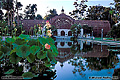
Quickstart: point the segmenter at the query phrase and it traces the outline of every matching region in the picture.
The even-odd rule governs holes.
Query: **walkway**
[[[79,40],[83,40],[87,41],[100,43],[105,44],[116,45],[120,45],[120,41],[107,40],[94,39],[90,39],[85,38],[81,39],[78,39],[79,42]]]

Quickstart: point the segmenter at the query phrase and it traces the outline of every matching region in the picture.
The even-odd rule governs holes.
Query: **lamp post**
[[[92,39],[93,37],[93,30],[92,32]]]
[[[103,29],[101,29],[101,40],[103,40]]]

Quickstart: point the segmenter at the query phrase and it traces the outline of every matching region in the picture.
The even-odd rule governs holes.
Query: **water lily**
[[[47,19],[46,24],[50,22],[48,21]]]
[[[50,30],[52,29],[48,30],[47,31],[48,34],[53,32]]]
[[[46,43],[45,46],[46,49],[50,49],[51,46],[50,45]]]
[[[51,26],[51,25],[52,24],[48,23],[45,25],[48,30]]]
[[[53,35],[50,33],[46,34],[50,37]]]

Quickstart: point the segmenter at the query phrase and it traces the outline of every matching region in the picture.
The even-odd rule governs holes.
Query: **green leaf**
[[[3,59],[1,58],[5,55],[4,54],[1,50],[0,53],[0,59]]]
[[[42,59],[46,58],[46,54],[47,55],[45,51],[40,51],[37,53],[37,57],[38,59]]]
[[[27,73],[23,73],[22,75],[24,78],[25,79],[30,79],[34,77],[34,74],[31,72],[25,72]]]
[[[1,51],[4,53],[4,56],[9,55],[11,50],[10,49],[10,48],[6,46],[2,46],[0,50]]]
[[[32,74],[35,76],[33,77],[38,77],[39,75]]]
[[[16,48],[16,53],[19,57],[26,58],[29,54],[30,56],[30,46],[26,44],[22,45],[21,45]]]
[[[43,64],[47,67],[50,67],[51,66],[50,62],[45,62],[45,64]]]
[[[15,41],[17,39],[14,35],[13,38]]]
[[[22,34],[18,36],[20,37],[19,38],[27,40],[31,38],[30,37],[29,35]]]
[[[3,74],[12,74],[14,71],[14,69],[9,69],[8,71]]]
[[[16,41],[12,38],[6,38],[6,42],[10,43],[11,44],[15,42]]]
[[[48,40],[50,45],[54,45],[55,43],[53,39],[51,38],[47,38],[47,40]]]
[[[23,59],[19,57],[15,54],[17,53],[14,53],[10,55],[9,59],[11,63],[16,64]]]
[[[33,45],[30,49],[30,51],[34,56],[40,49],[40,47],[38,46]]]
[[[50,48],[55,56],[56,58],[58,55],[58,51],[55,45],[51,45],[51,47]]]
[[[44,45],[49,42],[48,41],[46,38],[40,37],[38,38],[41,44]]]
[[[28,62],[33,63],[35,60],[35,55],[31,54],[27,57]]]
[[[37,45],[37,40],[33,39],[31,39],[28,41],[28,45],[32,46],[33,45]]]
[[[53,60],[54,56],[52,52],[49,50],[47,50],[47,57],[51,60]]]
[[[17,38],[19,39],[16,39],[14,43],[18,45],[22,45],[27,43],[26,42],[24,39]]]

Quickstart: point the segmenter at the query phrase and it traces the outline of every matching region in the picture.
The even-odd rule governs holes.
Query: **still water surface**
[[[31,64],[27,63],[28,62],[22,61],[24,62],[17,65],[14,65],[9,63],[9,58],[8,60],[4,60],[1,62],[0,63],[0,77],[5,76],[7,76],[3,73],[7,71],[10,69],[15,69],[15,72],[11,75],[16,76],[20,76],[25,72],[32,72],[38,74],[39,76],[35,78],[32,79],[34,80],[112,80],[113,75],[114,77],[114,79],[120,77],[120,45],[114,45],[97,43],[83,40],[84,41],[80,41],[80,40],[75,42],[68,40],[57,40],[56,39],[55,44],[58,50],[59,54],[55,59],[57,60],[57,64],[52,64],[51,70],[47,68],[43,68],[45,67],[39,63],[39,60]],[[95,79],[92,79],[90,78],[94,78]],[[30,76],[32,75],[27,75]]]
[[[112,80],[113,77],[117,76],[117,79],[119,74],[120,76],[120,53],[116,50],[119,50],[119,45],[112,45],[106,44],[94,43],[87,41],[82,41],[74,42],[67,40],[62,40],[64,41],[58,40],[56,40],[56,46],[59,52],[59,54],[56,58],[57,62],[58,61],[56,65],[55,66],[56,73],[57,77],[56,76],[55,80],[93,80],[90,78],[94,77],[94,80]],[[96,78],[98,79],[95,79]]]

